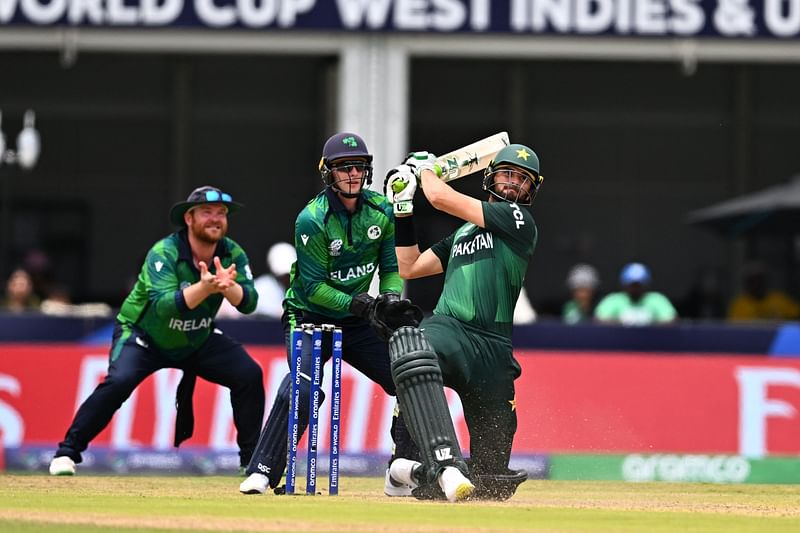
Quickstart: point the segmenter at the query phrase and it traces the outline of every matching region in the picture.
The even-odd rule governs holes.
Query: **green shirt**
[[[380,278],[380,292],[400,293],[402,289],[395,252],[394,210],[386,197],[366,188],[358,199],[356,210],[352,213],[348,212],[335,193],[328,187],[308,203],[298,216],[295,225],[295,241],[297,260],[292,269],[290,286],[286,294],[285,307],[336,318],[352,317],[349,308],[354,295],[368,291],[373,277],[377,271]]]
[[[592,316],[591,310],[586,314],[577,301],[573,299],[566,302],[562,309],[562,320],[568,324],[575,324],[583,322],[591,321],[593,317]]]
[[[204,343],[213,330],[213,320],[222,302],[223,294],[211,294],[194,309],[189,309],[184,301],[183,289],[199,281],[201,275],[194,264],[186,228],[159,241],[149,250],[135,285],[123,304],[116,320],[122,325],[124,338],[129,336],[134,325],[148,336],[147,341],[163,354],[172,359],[182,359],[194,352]],[[237,274],[237,281],[243,290],[243,297],[236,309],[245,314],[253,312],[257,304],[258,296],[253,285],[253,278],[245,251],[234,241],[226,236],[217,245],[214,255],[220,258],[222,266],[226,268],[235,263]],[[208,269],[214,274],[215,269],[212,263]]]
[[[626,325],[645,325],[655,323],[673,321],[677,316],[677,312],[671,303],[663,294],[656,292],[646,292],[638,302],[633,302],[625,292],[616,292],[608,295],[599,302],[595,310],[595,318],[602,321],[611,321]]]
[[[439,258],[445,270],[444,288],[433,313],[449,316],[487,331],[493,332],[510,339],[512,330],[514,308],[520,293],[526,271],[536,245],[538,236],[536,225],[530,212],[514,203],[504,202],[482,202],[485,229],[468,222],[450,236],[435,244],[431,249]]]

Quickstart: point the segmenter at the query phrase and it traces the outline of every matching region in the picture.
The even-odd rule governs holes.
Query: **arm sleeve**
[[[167,251],[156,246],[149,251],[145,260],[144,275],[148,299],[158,317],[170,317],[187,309],[176,273],[176,266],[177,256],[173,257]]]
[[[384,237],[381,242],[380,256],[379,277],[380,281],[379,288],[380,293],[392,292],[393,293],[402,293],[403,283],[401,276],[400,278],[395,247],[394,215],[390,210],[388,216],[389,223],[385,225],[384,232]]]
[[[455,231],[454,233],[434,244],[430,249],[439,259],[442,265],[443,270],[446,271],[455,234]]]
[[[341,312],[348,312],[352,299],[350,295],[336,289],[328,284],[328,261],[326,233],[321,223],[311,217],[307,211],[303,211],[298,218],[295,227],[295,245],[297,252],[296,274],[304,287],[309,302],[317,306]]]
[[[231,241],[233,262],[236,264],[237,277],[236,282],[243,288],[243,296],[242,301],[235,308],[240,312],[244,314],[249,314],[255,311],[258,301],[258,294],[255,289],[253,277],[248,258],[243,249],[237,244]]]

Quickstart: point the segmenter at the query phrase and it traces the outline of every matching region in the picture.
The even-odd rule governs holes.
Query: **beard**
[[[223,221],[218,224],[216,223],[203,223],[193,220],[189,230],[196,239],[207,244],[215,244],[221,240],[227,234],[227,222]]]
[[[498,192],[499,195],[503,197],[507,201],[512,202],[527,202],[531,195],[521,186],[510,184],[502,184],[502,188]]]

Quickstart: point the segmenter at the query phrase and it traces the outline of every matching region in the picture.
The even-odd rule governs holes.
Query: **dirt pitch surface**
[[[189,531],[294,532],[434,532],[551,531],[555,532],[638,531],[764,532],[800,531],[800,486],[776,485],[734,485],[537,481],[527,481],[512,499],[504,502],[423,502],[410,498],[389,498],[382,495],[382,478],[343,478],[339,497],[317,496],[242,495],[238,491],[239,477],[131,477],[79,475],[73,478],[55,478],[44,475],[0,475],[0,532],[72,532],[119,531],[185,532]]]

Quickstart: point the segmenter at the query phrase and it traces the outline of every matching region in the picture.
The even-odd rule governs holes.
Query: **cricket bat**
[[[508,132],[500,132],[438,157],[435,161],[442,181],[447,182],[455,180],[486,168],[500,150],[510,144]]]

